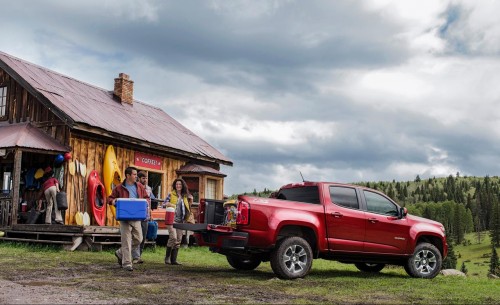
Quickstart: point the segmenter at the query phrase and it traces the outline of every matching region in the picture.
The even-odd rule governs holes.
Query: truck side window
[[[316,204],[320,204],[319,195],[319,189],[315,186],[306,186],[302,187],[289,188],[280,190],[277,196],[278,199],[308,203]]]
[[[348,208],[359,209],[359,204],[355,189],[353,188],[333,186],[330,186],[330,193],[331,201],[335,204]]]
[[[397,206],[386,198],[379,194],[368,191],[364,191],[367,206],[367,210],[370,212],[387,215],[395,216],[399,215]]]

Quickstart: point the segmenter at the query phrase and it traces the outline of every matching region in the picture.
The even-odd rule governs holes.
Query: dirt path
[[[135,300],[117,299],[110,299],[106,300],[101,297],[99,292],[82,291],[75,287],[69,289],[65,288],[64,293],[61,293],[61,287],[49,285],[43,282],[36,282],[30,281],[24,284],[20,284],[10,281],[0,279],[0,304],[121,304],[128,303]]]
[[[86,264],[75,262],[60,262],[56,268],[37,268],[29,270],[17,270],[6,267],[0,277],[0,304],[119,304],[138,303],[161,304],[224,304],[245,303],[254,304],[258,303],[275,304],[291,303],[295,298],[278,289],[274,289],[266,285],[266,281],[281,281],[264,272],[252,271],[252,277],[258,281],[252,281],[256,287],[250,287],[246,284],[234,284],[231,279],[238,275],[231,269],[225,268],[221,269],[211,268],[202,269],[188,266],[167,266],[161,263],[147,263],[137,266],[133,272],[125,271],[115,263],[108,262],[104,263]]]

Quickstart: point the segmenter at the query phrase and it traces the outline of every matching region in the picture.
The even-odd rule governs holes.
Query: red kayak
[[[87,192],[88,196],[88,202],[92,209],[94,217],[96,221],[99,226],[104,226],[106,219],[106,195],[104,186],[102,182],[100,181],[98,173],[96,170],[92,170],[89,175],[88,180]]]

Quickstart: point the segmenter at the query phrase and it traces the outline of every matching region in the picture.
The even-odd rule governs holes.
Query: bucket
[[[166,208],[165,219],[165,224],[168,225],[172,225],[174,223],[175,213],[175,209],[171,207],[167,207],[169,208]]]
[[[22,202],[21,205],[21,211],[23,212],[27,212],[27,202]]]

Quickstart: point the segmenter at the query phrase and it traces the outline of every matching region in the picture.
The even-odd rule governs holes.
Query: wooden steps
[[[11,226],[13,228],[0,228],[0,231],[5,231],[5,237],[0,237],[0,241],[10,241],[31,243],[54,244],[63,245],[64,249],[71,251],[77,250],[92,251],[102,251],[103,246],[109,246],[116,245],[118,248],[121,244],[121,236],[117,227],[83,226],[35,224],[31,225],[23,224]],[[156,241],[147,241],[146,246],[156,246]]]

